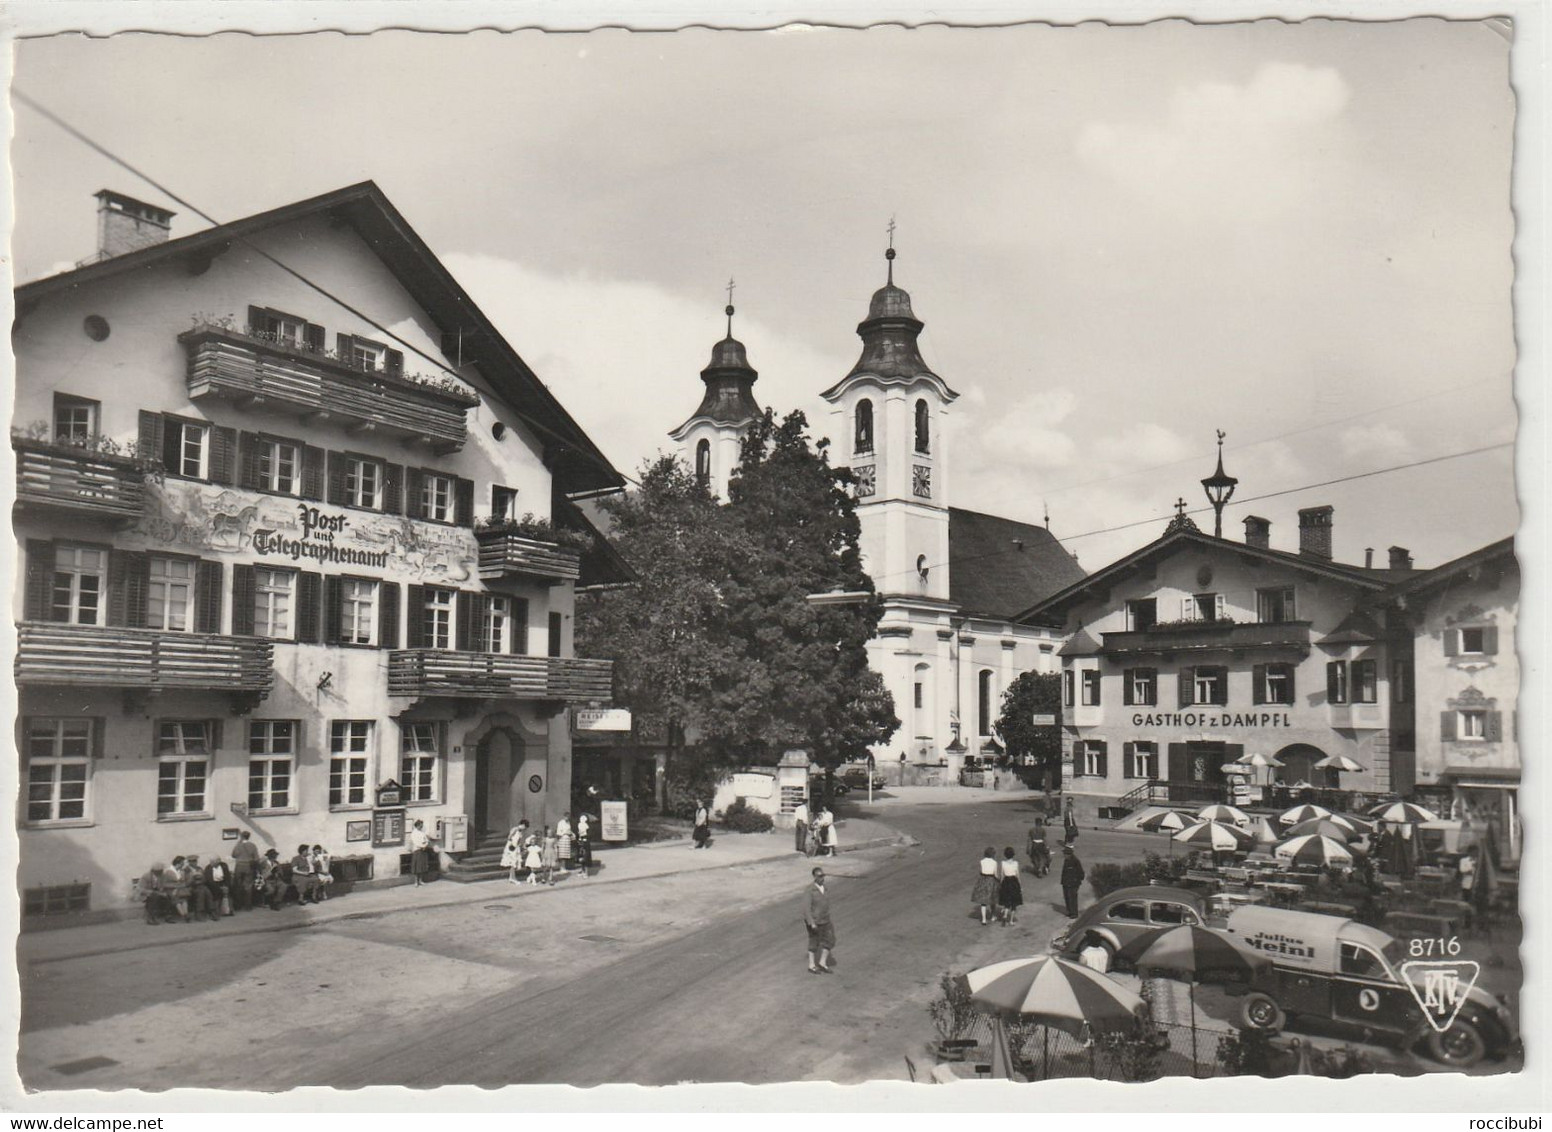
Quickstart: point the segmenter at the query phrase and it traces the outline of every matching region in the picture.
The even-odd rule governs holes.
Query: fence
[[[1065,1032],[1040,1025],[1010,1022],[1006,1025],[1014,1071],[1030,1082],[1064,1077],[1127,1082],[1171,1076],[1219,1077],[1232,1075],[1218,1055],[1221,1042],[1235,1036],[1220,1029],[1197,1028],[1194,1039],[1190,1025],[1155,1023],[1153,1045],[1140,1041],[1113,1044],[1102,1038],[1087,1042]],[[994,1021],[988,1016],[978,1014],[962,1037],[977,1043],[964,1051],[965,1060],[990,1068]]]

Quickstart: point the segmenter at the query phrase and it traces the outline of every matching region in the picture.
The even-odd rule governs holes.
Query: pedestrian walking
[[[520,824],[510,829],[499,864],[509,870],[509,884],[518,884],[517,874],[523,863],[525,833],[524,824]]]
[[[203,876],[206,886],[210,891],[212,900],[219,915],[228,918],[234,914],[233,899],[233,872],[223,859],[217,856],[204,869]]]
[[[816,866],[812,871],[813,882],[807,893],[804,920],[807,931],[808,953],[808,968],[811,973],[832,973],[830,958],[836,942],[829,899],[825,885],[825,875],[822,868]]]
[[[972,904],[979,906],[980,920],[983,926],[990,924],[990,915],[997,905],[997,893],[1000,876],[1000,868],[994,847],[987,846],[979,863],[979,869],[976,883],[972,892]]]
[[[1075,842],[1079,835],[1079,828],[1073,798],[1067,798],[1063,814],[1064,840],[1069,843]]]
[[[407,839],[412,853],[411,867],[415,887],[421,887],[429,870],[431,837],[424,827],[424,821],[416,819]]]
[[[539,884],[539,878],[543,865],[543,854],[541,845],[537,836],[531,835],[526,841],[524,849],[524,866],[527,872],[527,882],[530,886]]]
[[[544,883],[553,886],[556,882],[556,875],[559,865],[559,857],[558,838],[549,826],[545,826],[542,848],[542,862],[544,874]]]
[[[332,873],[332,857],[321,845],[315,844],[312,848],[312,859],[316,896],[316,900],[328,900],[328,888],[333,884],[334,880]]]
[[[826,805],[822,804],[815,816],[812,831],[816,854],[830,856],[831,834],[834,824],[834,815]]]
[[[832,857],[836,856],[839,850],[838,829],[833,813],[826,808],[825,813],[825,823],[823,828],[824,846],[824,856]]]
[[[805,799],[800,801],[794,811],[794,847],[796,852],[805,853],[808,849],[809,810]]]
[[[1078,893],[1086,874],[1073,846],[1068,845],[1063,848],[1064,856],[1060,880],[1065,902],[1066,912],[1069,917],[1076,917],[1078,913]]]
[[[707,848],[711,837],[709,825],[710,816],[709,803],[699,803],[695,812],[693,833],[694,849]]]
[[[1019,878],[1020,865],[1011,846],[1005,848],[1003,860],[1000,865],[1000,877],[998,902],[1002,915],[1002,923],[1006,926],[1011,926],[1016,923],[1017,911],[1023,902],[1022,890]]]
[[[251,909],[257,880],[259,852],[252,840],[250,831],[242,830],[233,852],[233,887],[234,907],[243,910]]]

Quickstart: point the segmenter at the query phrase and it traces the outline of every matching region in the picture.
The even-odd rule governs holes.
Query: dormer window
[[[874,449],[874,426],[873,405],[871,400],[864,399],[857,404],[855,412],[855,427],[854,452],[858,454],[872,453]]]
[[[926,399],[918,399],[915,405],[914,428],[915,452],[927,455],[930,451],[930,411]]]
[[[324,348],[325,332],[323,327],[306,321],[302,317],[273,309],[249,306],[249,332],[253,335],[271,340],[281,345],[321,352]]]
[[[379,372],[398,377],[403,371],[403,354],[376,341],[345,334],[337,334],[337,356],[340,361],[355,368],[370,372]]]

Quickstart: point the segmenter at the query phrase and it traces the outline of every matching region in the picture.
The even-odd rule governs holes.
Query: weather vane
[[[1238,482],[1236,478],[1226,474],[1223,467],[1223,442],[1227,434],[1219,428],[1216,432],[1217,440],[1217,465],[1214,473],[1201,481],[1205,494],[1215,513],[1215,537],[1222,538],[1222,511],[1233,494]]]

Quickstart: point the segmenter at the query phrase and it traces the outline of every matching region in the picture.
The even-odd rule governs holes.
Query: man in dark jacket
[[[1064,849],[1064,856],[1060,879],[1065,901],[1067,915],[1074,918],[1078,915],[1078,896],[1081,884],[1085,878],[1085,871],[1072,846],[1068,845]]]
[[[808,937],[808,957],[810,973],[830,973],[829,959],[831,950],[836,944],[823,868],[816,867],[812,869],[813,884],[807,892],[804,919]]]

